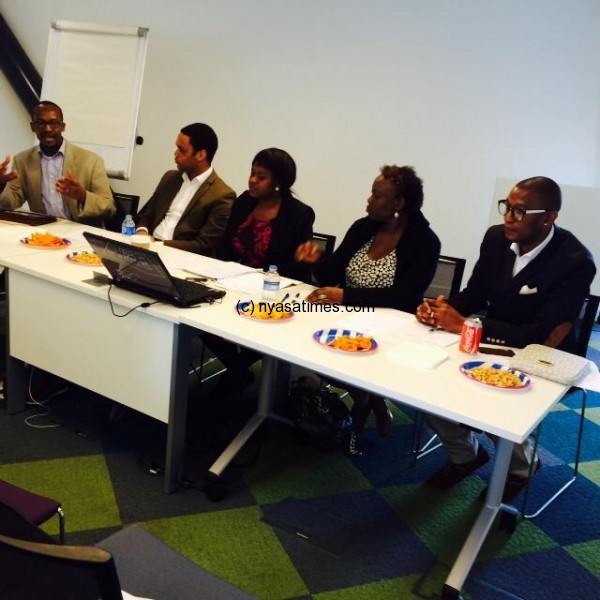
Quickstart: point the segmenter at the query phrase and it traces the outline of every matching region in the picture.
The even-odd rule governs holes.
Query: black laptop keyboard
[[[182,278],[172,277],[175,284],[181,297],[185,301],[193,301],[196,299],[201,299],[205,297],[208,290],[207,287],[201,284],[183,279]]]

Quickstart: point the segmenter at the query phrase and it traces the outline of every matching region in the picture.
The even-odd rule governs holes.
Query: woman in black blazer
[[[353,223],[340,245],[329,258],[322,260],[318,247],[311,241],[302,244],[296,251],[296,260],[313,266],[313,274],[321,286],[306,297],[310,302],[362,306],[389,307],[414,313],[435,273],[440,250],[440,242],[422,213],[423,195],[422,181],[411,166],[383,166],[379,176],[374,180],[366,208],[367,216]],[[378,429],[382,436],[386,436],[392,427],[392,418],[383,398],[369,395],[358,389],[349,390],[354,400],[353,413],[353,429],[348,448],[351,454],[358,454],[357,439],[371,410],[375,413]]]
[[[275,148],[269,148],[259,152],[253,160],[248,184],[249,189],[240,195],[233,205],[218,256],[224,260],[233,260],[249,266],[266,269],[272,264],[277,265],[279,273],[283,276],[303,280],[307,280],[307,268],[294,260],[294,253],[299,244],[312,239],[315,216],[313,209],[296,198],[291,190],[296,178],[296,165],[291,156],[285,151]]]
[[[294,252],[299,245],[313,238],[314,210],[296,198],[291,190],[296,178],[296,165],[289,153],[277,148],[269,148],[260,151],[253,159],[247,190],[237,198],[233,205],[218,256],[224,260],[233,260],[252,267],[268,269],[269,265],[276,265],[280,275],[309,282],[311,268],[294,260]],[[238,392],[251,383],[253,376],[248,367],[262,357],[259,353],[238,347],[216,336],[206,336],[206,341],[227,369],[211,395],[216,398]]]

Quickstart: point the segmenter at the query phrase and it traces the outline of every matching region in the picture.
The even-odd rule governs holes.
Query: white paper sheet
[[[591,391],[600,392],[600,373],[597,366],[593,361],[589,361],[588,368],[584,372],[580,378],[575,385]]]
[[[394,361],[407,366],[431,370],[443,362],[448,358],[448,353],[443,349],[436,345],[407,340],[398,343],[393,346],[386,352],[386,356]]]
[[[251,272],[229,277],[219,278],[217,282],[221,288],[231,291],[235,291],[247,294],[256,295],[261,294],[263,289],[264,275],[262,272],[251,271]],[[298,283],[296,280],[280,277],[280,290]]]
[[[335,324],[336,327],[360,332],[374,337],[383,336],[393,336],[395,332],[401,331],[404,327],[404,323],[413,319],[413,315],[378,308],[375,312],[347,312],[344,306],[340,306],[339,311],[340,317]]]
[[[178,252],[168,252],[168,248],[163,247],[163,250],[158,249],[162,259],[168,269],[180,269],[197,275],[206,277],[210,279],[220,279],[239,275],[243,273],[248,273],[257,272],[253,268],[234,262],[225,262],[212,258],[188,252],[184,253]]]
[[[447,332],[443,330],[434,330],[420,323],[414,317],[402,323],[402,329],[398,335],[412,340],[443,347],[448,347],[459,342],[461,335]]]

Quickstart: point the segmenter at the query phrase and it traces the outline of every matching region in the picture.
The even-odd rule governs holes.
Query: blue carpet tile
[[[182,488],[169,496],[162,492],[166,427],[162,424],[129,410],[113,410],[115,405],[91,398],[97,416],[86,412],[89,395],[80,391],[63,399],[65,417],[72,401],[75,425],[36,430],[24,423],[24,417],[40,411],[39,407],[10,417],[0,405],[1,478],[47,495],[58,494],[67,509],[67,542],[75,544],[93,544],[127,524],[138,523],[205,568],[264,600],[393,600],[439,599],[440,589],[481,504],[477,497],[488,481],[492,461],[450,491],[436,491],[422,485],[446,460],[442,448],[416,461],[413,456],[414,414],[407,409],[386,439],[380,438],[371,421],[360,441],[364,455],[348,458],[341,448],[328,452],[296,444],[291,429],[280,425],[263,428],[224,475],[229,484],[227,498],[212,503],[202,490],[206,470],[240,425],[225,414],[202,414],[201,404],[192,405],[186,457],[181,469]],[[600,600],[600,394],[590,392],[583,439],[581,475],[557,501],[536,519],[520,522],[512,535],[494,525],[464,588],[464,600]],[[530,489],[529,508],[535,508],[571,476],[582,395],[569,395],[544,421],[539,452],[543,464]],[[80,478],[56,468],[63,462],[71,469],[95,469],[87,490],[103,489],[103,496],[78,499]],[[494,451],[492,440],[483,435],[479,438],[491,455]],[[422,432],[423,441],[430,436],[426,426]],[[78,431],[89,426],[90,436]],[[50,465],[53,476],[44,477]],[[55,523],[47,529],[55,535]]]

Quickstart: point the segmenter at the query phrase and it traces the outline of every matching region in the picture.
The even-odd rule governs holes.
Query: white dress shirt
[[[155,229],[153,233],[154,238],[160,240],[172,240],[176,226],[189,204],[191,200],[202,184],[206,181],[213,171],[212,166],[209,169],[191,180],[185,172],[182,176],[183,180],[182,185],[172,202],[165,216]]]
[[[552,225],[550,232],[542,243],[526,254],[521,255],[517,241],[511,244],[510,248],[516,255],[515,263],[514,263],[512,275],[515,276],[528,264],[538,256],[541,252],[550,242],[554,234],[554,226]]]
[[[43,204],[48,214],[66,219],[71,219],[71,216],[63,200],[62,196],[56,189],[56,180],[63,175],[66,142],[64,139],[57,153],[52,156],[47,156],[40,150],[40,156],[42,175],[41,195]]]

